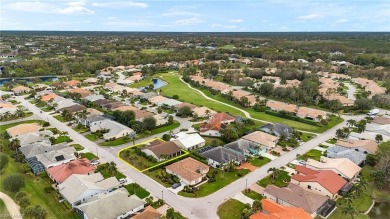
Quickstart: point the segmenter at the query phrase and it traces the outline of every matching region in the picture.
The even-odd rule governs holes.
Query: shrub
[[[22,188],[25,186],[25,182],[23,177],[21,174],[17,173],[13,173],[8,176],[5,177],[3,181],[3,186],[5,190],[12,192],[17,192]]]
[[[35,206],[28,206],[23,212],[24,217],[31,218],[40,219],[44,219],[47,215],[47,213],[41,206],[37,205]]]
[[[50,126],[50,123],[48,122],[44,122],[43,124],[43,128],[44,127]]]
[[[8,164],[9,160],[7,155],[3,153],[0,153],[0,171],[4,169],[2,168],[6,168],[4,167]]]
[[[44,189],[44,193],[50,193],[54,191],[54,188],[51,186],[46,186]]]

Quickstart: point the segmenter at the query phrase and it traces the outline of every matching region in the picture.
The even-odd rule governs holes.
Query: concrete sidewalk
[[[6,206],[9,213],[11,217],[11,218],[16,219],[20,219],[22,218],[22,214],[20,212],[20,208],[7,194],[0,192],[0,199],[2,199]],[[4,217],[5,219],[5,216]]]

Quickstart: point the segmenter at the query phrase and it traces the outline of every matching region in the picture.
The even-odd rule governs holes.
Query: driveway
[[[356,100],[355,94],[356,92],[356,87],[353,85],[349,83],[344,83],[348,88],[347,92],[348,98],[348,99],[352,100]]]

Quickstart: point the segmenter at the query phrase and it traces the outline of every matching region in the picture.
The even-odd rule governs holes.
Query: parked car
[[[181,187],[181,183],[176,183],[172,185],[172,188],[175,189],[179,187],[180,185]]]
[[[123,184],[127,182],[127,179],[126,178],[122,178],[118,180],[121,184]]]
[[[100,161],[96,159],[95,160],[91,160],[90,162],[92,165],[96,165],[100,164]]]
[[[306,161],[304,160],[299,160],[298,163],[304,165],[306,164]]]

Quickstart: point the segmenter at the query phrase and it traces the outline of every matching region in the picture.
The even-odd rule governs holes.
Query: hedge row
[[[279,117],[304,123],[311,125],[318,126],[318,123],[316,121],[310,120],[303,118],[298,117],[293,115],[287,114],[282,113],[269,110],[268,110],[263,111],[267,114]]]

